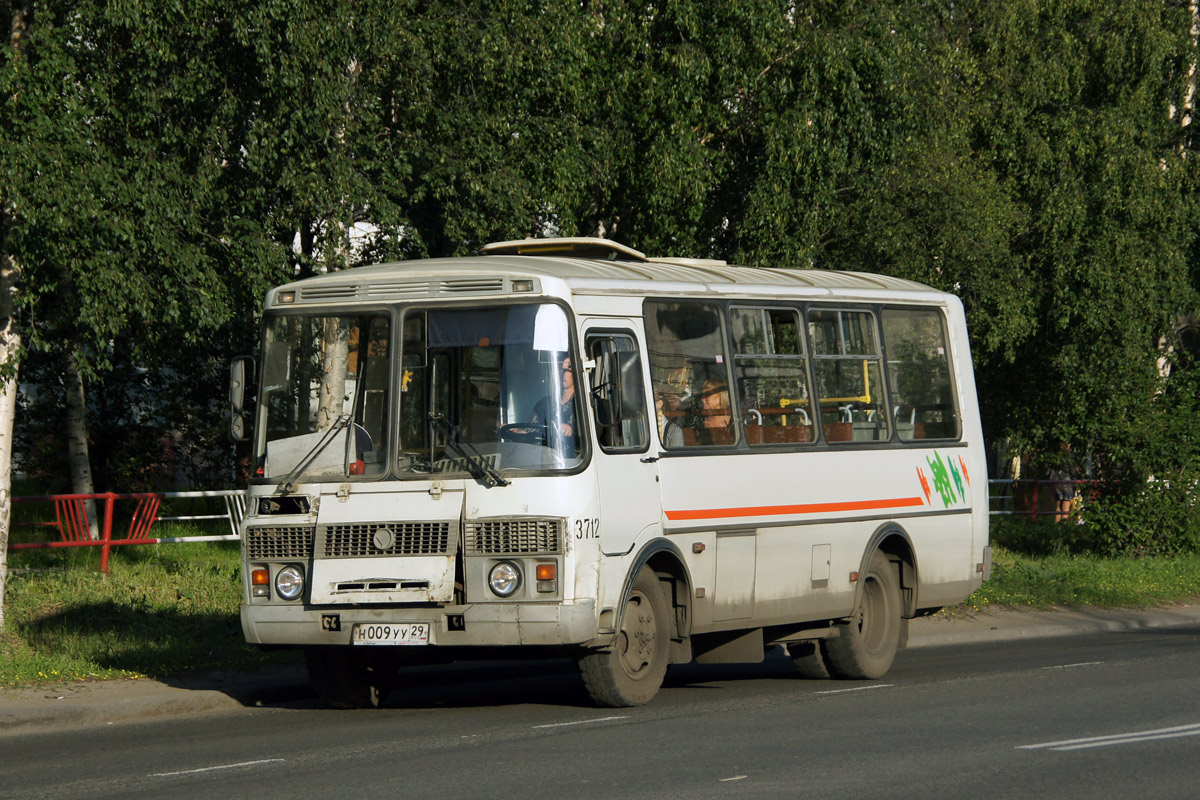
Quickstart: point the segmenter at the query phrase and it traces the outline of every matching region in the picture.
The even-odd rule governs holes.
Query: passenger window
[[[793,309],[752,307],[735,307],[730,309],[730,324],[734,347],[734,370],[737,398],[747,442],[751,445],[794,444],[814,441],[813,425],[814,413],[808,386],[807,370],[797,312]]]
[[[855,310],[813,309],[808,312],[808,329],[813,351],[814,378],[819,403],[822,431],[826,441],[887,441],[890,437],[890,425],[881,372],[879,347],[873,313]]]
[[[597,434],[601,448],[607,452],[643,451],[648,447],[649,437],[645,410],[641,360],[633,334],[607,333],[588,337],[587,343],[588,358],[596,363],[592,389],[590,393]]]
[[[882,312],[881,319],[888,364],[888,383],[898,437],[904,441],[931,439],[954,439],[959,437],[959,416],[950,375],[949,355],[944,320],[939,311],[932,309],[887,309]]]
[[[728,386],[728,376],[720,309],[716,303],[648,301],[644,305],[648,356],[660,438],[665,449],[734,444],[737,440],[735,413]]]

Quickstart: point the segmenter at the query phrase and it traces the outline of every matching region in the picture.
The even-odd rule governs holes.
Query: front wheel
[[[666,671],[670,646],[670,605],[664,594],[661,583],[653,571],[644,566],[638,573],[622,611],[620,628],[611,650],[588,654],[580,659],[579,664],[585,686],[590,696],[598,705],[608,707],[627,707],[645,704],[654,697],[660,687]]]
[[[304,650],[310,679],[321,698],[331,707],[343,709],[379,707],[394,684],[396,672],[396,665],[380,653],[357,650],[347,645],[346,647],[309,647]]]
[[[838,625],[838,635],[825,641],[825,651],[830,672],[835,677],[845,679],[876,679],[883,676],[891,666],[898,648],[901,630],[901,602],[899,580],[896,568],[882,553],[876,552],[861,579],[863,583],[858,606],[850,619]]]

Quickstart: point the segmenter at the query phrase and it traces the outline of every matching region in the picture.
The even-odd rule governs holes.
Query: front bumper
[[[574,645],[593,642],[597,634],[594,599],[566,603],[486,604],[428,607],[315,607],[296,605],[241,605],[241,622],[246,641],[253,644],[285,646],[330,645],[350,645],[353,625],[360,623],[430,623],[430,646],[457,647]]]

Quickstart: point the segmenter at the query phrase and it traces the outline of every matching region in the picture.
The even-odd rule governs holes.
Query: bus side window
[[[730,324],[734,347],[735,388],[747,442],[751,445],[796,444],[814,441],[812,404],[808,389],[807,368],[797,311],[791,308],[739,307],[730,308]]]
[[[888,364],[888,385],[898,437],[903,441],[931,439],[953,439],[959,436],[959,415],[952,386],[945,326],[940,312],[934,309],[883,309],[881,321]]]
[[[808,327],[813,357],[814,375],[823,435],[828,442],[851,441],[855,442],[886,441],[890,438],[890,415],[887,408],[882,375],[880,352],[873,313],[863,310],[814,309],[808,311]]]
[[[641,359],[634,337],[626,332],[589,335],[586,346],[588,358],[596,363],[590,395],[597,436],[602,449],[607,452],[641,452],[647,448],[649,437],[645,409]],[[640,396],[641,402],[630,401],[630,395]]]
[[[713,302],[689,301],[646,300],[644,309],[649,367],[661,441],[666,450],[695,446],[732,446],[738,442],[737,410],[729,389],[728,359],[726,353],[720,306]]]

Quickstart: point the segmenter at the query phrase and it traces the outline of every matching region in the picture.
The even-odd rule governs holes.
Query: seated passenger
[[[684,445],[683,430],[675,420],[667,417],[663,410],[670,405],[669,399],[674,397],[675,403],[672,408],[678,408],[678,395],[668,395],[660,392],[656,398],[656,410],[660,428],[663,446],[667,448],[680,447]]]
[[[703,384],[700,396],[700,409],[696,426],[696,443],[700,445],[711,445],[730,444],[735,440],[732,428],[732,417],[728,387],[724,382],[716,379],[709,379]]]

